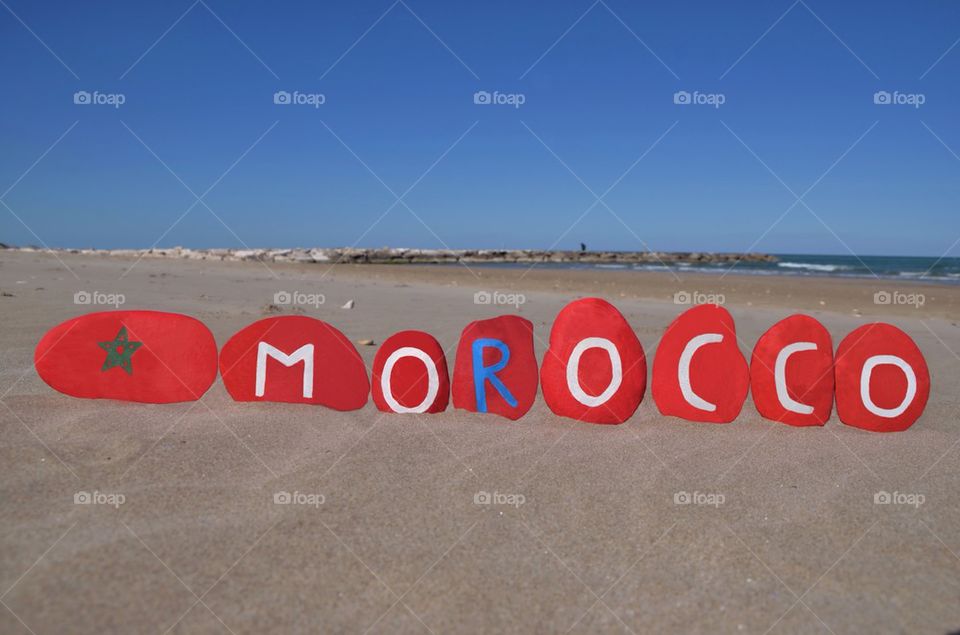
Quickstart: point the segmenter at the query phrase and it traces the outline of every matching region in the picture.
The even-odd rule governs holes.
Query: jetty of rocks
[[[652,251],[570,251],[548,250],[371,248],[209,249],[192,249],[181,247],[141,249],[51,249],[35,247],[4,247],[18,251],[110,256],[134,258],[167,258],[201,260],[287,262],[291,263],[404,264],[509,263],[531,264],[536,263],[629,264],[657,264],[670,265],[683,263],[698,264],[748,262],[778,262],[775,256],[759,253],[656,252]]]

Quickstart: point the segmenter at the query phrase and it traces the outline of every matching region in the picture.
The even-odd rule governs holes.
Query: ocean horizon
[[[732,264],[727,262],[703,263],[616,263],[602,264],[566,263],[537,263],[536,268],[633,270],[642,271],[680,271],[722,275],[728,273],[752,275],[894,279],[908,281],[923,281],[948,284],[960,284],[960,258],[954,257],[822,255],[808,254],[770,254],[777,258],[777,262],[763,262],[743,260]],[[477,263],[470,267],[529,267],[529,264],[513,263]]]

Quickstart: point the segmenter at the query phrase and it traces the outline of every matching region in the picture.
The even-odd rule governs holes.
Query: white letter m
[[[262,341],[258,344],[255,396],[263,398],[265,390],[267,360],[268,356],[273,358],[288,368],[299,362],[303,362],[304,366],[302,382],[302,398],[313,398],[314,344],[305,344],[289,355]]]

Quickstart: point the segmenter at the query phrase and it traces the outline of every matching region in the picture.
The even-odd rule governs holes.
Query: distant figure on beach
[[[581,242],[580,245],[580,251],[582,252],[586,252],[586,247],[585,243]]]

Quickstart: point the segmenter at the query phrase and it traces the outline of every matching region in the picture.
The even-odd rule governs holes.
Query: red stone
[[[373,400],[379,410],[386,412],[399,412],[436,413],[445,411],[449,400],[450,385],[445,354],[439,342],[432,336],[422,331],[409,330],[396,333],[383,342],[375,356],[372,373],[372,390]],[[388,377],[384,377],[384,369],[389,360],[391,368]],[[390,383],[385,385],[384,379]]]
[[[203,323],[187,315],[150,311],[109,311],[80,316],[59,324],[48,331],[36,346],[34,358],[35,367],[41,379],[55,390],[74,397],[156,403],[192,401],[199,399],[214,382],[217,372],[217,348],[213,335]],[[105,366],[110,351],[100,346],[100,342],[111,342],[117,339],[121,329],[125,329],[126,339],[134,349],[128,355],[129,371],[119,365]]]
[[[634,413],[643,398],[646,386],[646,359],[641,343],[623,316],[613,305],[599,298],[585,298],[571,302],[560,311],[551,330],[549,348],[545,354],[540,374],[543,396],[549,408],[556,414],[586,422],[612,424],[622,423]],[[579,360],[570,360],[576,350]]]
[[[324,322],[307,316],[280,316],[261,320],[247,326],[232,336],[223,347],[220,354],[220,369],[225,387],[234,400],[299,403],[321,405],[338,410],[356,410],[366,405],[370,387],[365,365],[353,344],[339,330]]]
[[[764,418],[796,426],[824,425],[832,411],[834,390],[833,347],[830,334],[820,322],[809,316],[797,314],[780,321],[763,334],[753,350],[750,367],[751,389],[755,406]],[[778,392],[777,375],[780,371],[780,387]]]
[[[501,316],[496,318],[472,322],[462,332],[456,355],[452,391],[453,401],[456,408],[476,412],[490,412],[515,420],[523,416],[531,407],[536,397],[538,385],[538,370],[533,343],[533,324],[520,316]]]
[[[742,408],[749,386],[749,372],[747,363],[737,345],[734,320],[728,311],[720,306],[704,304],[693,307],[676,318],[667,329],[657,349],[653,365],[652,392],[655,403],[662,414],[679,417],[693,421],[724,423],[734,420]],[[684,387],[680,381],[685,366],[688,370],[688,380]]]
[[[911,338],[897,327],[883,323],[873,323],[859,327],[846,336],[838,347],[835,364],[836,401],[838,415],[843,424],[878,432],[891,432],[905,430],[915,423],[925,409],[930,389],[930,377],[924,356]]]

